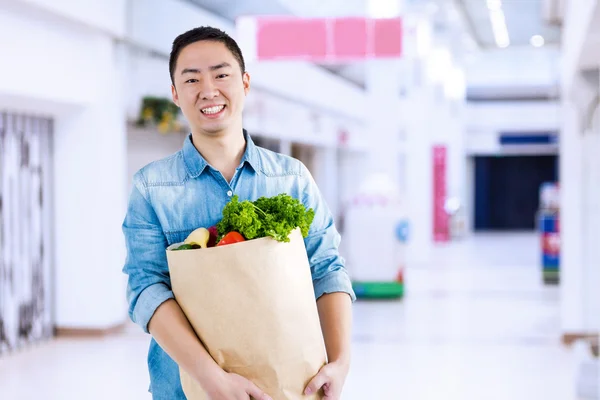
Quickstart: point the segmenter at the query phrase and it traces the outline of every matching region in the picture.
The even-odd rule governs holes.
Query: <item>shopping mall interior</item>
[[[338,250],[354,294],[350,340],[351,359],[339,400],[600,400],[598,337],[600,321],[600,248],[596,241],[600,215],[600,0],[85,0],[0,0],[0,377],[0,400],[182,399],[180,395],[161,397],[151,384],[152,336],[132,315],[126,262],[134,255],[127,243],[144,240],[143,234],[126,243],[124,223],[136,185],[135,175],[152,163],[179,154],[194,129],[174,100],[168,62],[175,37],[193,28],[210,25],[227,33],[239,43],[251,79],[241,112],[243,127],[255,145],[300,161],[311,175],[340,239]],[[284,389],[276,400],[310,398]],[[282,296],[273,307],[284,307],[290,296]],[[214,250],[209,248],[176,253],[193,254]],[[187,399],[204,399],[186,391]]]

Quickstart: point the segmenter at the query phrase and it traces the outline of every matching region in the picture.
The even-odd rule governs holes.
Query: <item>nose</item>
[[[200,93],[200,97],[204,100],[209,100],[214,98],[218,96],[219,95],[219,91],[218,90],[214,84],[211,79],[204,79],[202,85]]]

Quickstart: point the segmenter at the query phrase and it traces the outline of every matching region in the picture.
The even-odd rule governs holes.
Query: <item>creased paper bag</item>
[[[290,235],[290,243],[279,242],[271,238],[261,238],[228,245],[203,249],[171,251],[176,245],[169,246],[167,252],[172,288],[177,301],[200,339],[218,365],[226,371],[244,376],[276,400],[323,399],[321,394],[303,396],[304,388],[326,362],[326,353],[316,305],[306,250],[300,230],[296,229]],[[183,391],[189,400],[203,400],[208,398],[201,387],[180,368]]]

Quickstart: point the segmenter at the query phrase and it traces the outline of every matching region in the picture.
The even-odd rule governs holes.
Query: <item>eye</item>
[[[218,78],[223,78],[228,76],[228,74],[221,74],[216,77]]]
[[[197,82],[197,79],[193,79],[193,78],[192,79],[188,79],[188,80],[184,82],[186,83],[193,83]]]

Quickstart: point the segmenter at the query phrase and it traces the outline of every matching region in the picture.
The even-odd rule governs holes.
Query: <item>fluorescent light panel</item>
[[[510,46],[510,40],[507,27],[504,13],[502,7],[502,0],[487,0],[487,6],[489,10],[490,18],[495,39],[497,46],[503,48]]]

